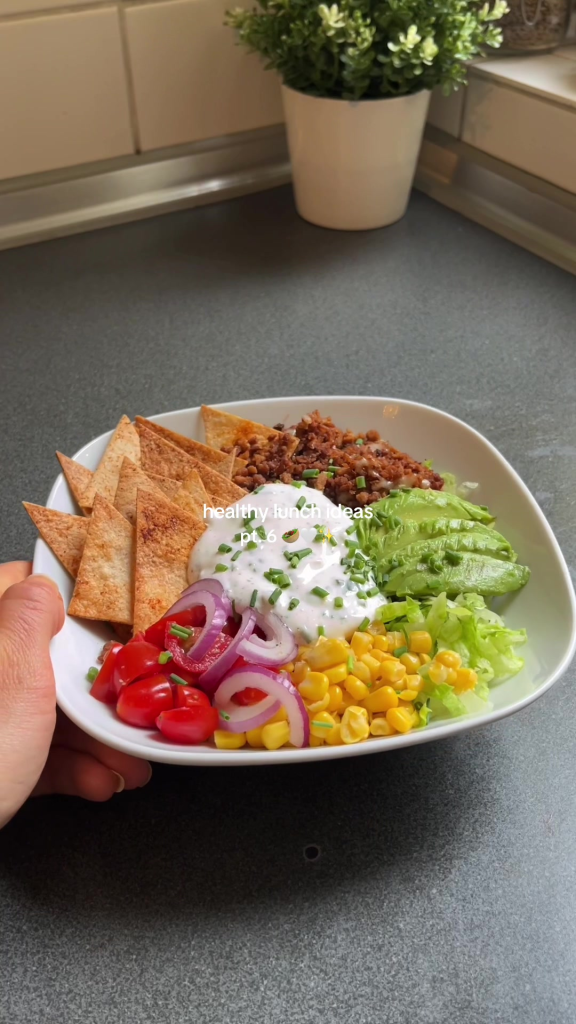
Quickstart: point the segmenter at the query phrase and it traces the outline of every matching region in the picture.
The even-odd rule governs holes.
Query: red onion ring
[[[204,593],[208,592],[218,598],[226,610],[226,617],[232,616],[232,604],[222,585],[218,580],[210,578],[198,580],[187,588],[171,608],[165,613],[164,618],[171,614],[181,611],[187,610],[192,607],[196,606],[197,602],[192,603],[189,599],[200,592]]]
[[[194,655],[193,662],[200,661],[205,653],[211,648],[226,622],[231,611],[230,601],[224,601],[208,590],[196,589],[187,596],[180,598],[167,614],[190,609],[196,607],[204,607],[206,612],[206,621],[199,634],[193,648]]]
[[[231,643],[228,647],[199,678],[198,684],[210,697],[225,674],[239,657],[238,648],[244,638],[250,636],[255,624],[255,612],[250,608],[246,608],[242,614],[238,630]],[[191,654],[195,653],[197,645],[193,646]]]
[[[269,697],[281,703],[287,711],[290,729],[290,743],[296,747],[308,746],[310,733],[309,719],[307,711],[302,699],[286,674],[274,672],[264,666],[248,665],[231,671],[221,682],[214,695],[213,701],[216,708],[230,716],[228,720],[223,720],[220,728],[235,732],[245,731],[259,727],[244,715],[238,712],[252,711],[254,719],[265,711],[261,707],[265,700],[248,708],[236,706],[230,699],[237,693],[248,687],[254,687],[268,694]],[[267,707],[265,721],[275,713]]]
[[[298,645],[291,631],[276,614],[270,612],[265,616],[255,611],[255,624],[264,632],[266,639],[253,635],[243,639],[238,648],[238,654],[251,663],[257,665],[264,665],[272,668],[288,664],[296,657],[298,650]]]

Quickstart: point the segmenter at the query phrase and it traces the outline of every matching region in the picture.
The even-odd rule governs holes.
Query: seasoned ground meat
[[[237,484],[249,490],[271,480],[280,480],[285,483],[303,479],[304,470],[319,470],[318,476],[306,479],[308,484],[322,490],[333,502],[352,507],[360,507],[376,501],[396,487],[427,487],[440,490],[443,486],[443,480],[439,475],[382,440],[375,429],[362,434],[340,430],[329,418],[323,418],[317,411],[302,419],[294,429],[285,432],[282,438],[272,434],[268,440],[254,435],[238,450],[238,454],[248,465],[233,478]],[[298,448],[292,452],[294,433],[299,440]],[[279,425],[275,428],[283,431],[283,426]]]

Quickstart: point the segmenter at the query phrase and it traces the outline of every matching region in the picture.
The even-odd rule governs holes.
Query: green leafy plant
[[[465,62],[482,53],[484,46],[499,47],[502,40],[501,29],[495,24],[508,10],[505,0],[495,0],[492,5],[474,0],[343,0],[330,6],[310,0],[258,0],[258,7],[250,11],[239,8],[227,12],[226,23],[237,31],[239,43],[265,58],[267,68],[278,72],[287,86],[315,96],[354,99],[404,95],[439,85],[447,92],[465,81]]]

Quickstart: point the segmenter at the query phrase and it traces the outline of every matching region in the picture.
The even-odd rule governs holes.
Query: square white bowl
[[[488,506],[497,519],[497,526],[515,548],[520,562],[531,567],[531,579],[524,589],[501,600],[499,606],[511,628],[527,628],[529,640],[522,652],[526,665],[517,676],[491,689],[492,710],[484,714],[440,721],[410,733],[351,745],[300,749],[220,751],[209,745],[186,747],[167,743],[158,732],[136,729],[118,720],[113,709],[91,698],[85,672],[95,662],[103,642],[113,635],[104,625],[68,617],[60,634],[53,640],[51,650],[56,679],[58,702],[67,715],[80,727],[109,746],[152,761],[180,764],[226,766],[314,761],[388,751],[441,738],[499,719],[523,708],[545,692],[568,667],[576,646],[576,604],[567,566],[549,524],[522,480],[492,444],[465,423],[437,409],[407,401],[372,397],[315,396],[268,399],[231,403],[219,406],[237,415],[271,425],[278,423],[293,424],[315,408],[332,417],[337,425],[357,431],[377,429],[392,445],[420,460],[433,459],[436,470],[453,472],[459,480],[479,482],[472,499]],[[74,583],[41,538],[35,548],[34,571],[47,574],[57,582],[67,605]],[[166,427],[199,440],[205,439],[199,408],[191,408],[151,417]],[[92,470],[97,466],[112,432],[90,441],[74,457]],[[50,494],[47,506],[66,512],[77,511],[63,476],[59,475]]]

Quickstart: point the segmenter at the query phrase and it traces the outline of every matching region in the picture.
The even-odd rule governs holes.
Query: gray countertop
[[[4,1024],[286,1024],[446,1024],[568,1024],[576,1019],[576,784],[576,701],[573,668],[547,695],[519,715],[460,737],[380,756],[295,767],[200,770],[156,766],[150,787],[97,806],[57,797],[30,802],[0,836],[0,1021]],[[436,405],[470,422],[499,447],[535,493],[572,565],[576,557],[574,498],[576,490],[576,286],[573,278],[417,194],[404,221],[382,232],[346,235],[317,230],[296,218],[288,189],[241,200],[0,254],[0,559],[30,556],[35,533],[19,505],[21,499],[43,503],[56,473],[55,447],[69,454],[126,413],[146,415],[190,405],[272,395],[348,393],[400,396]],[[314,864],[302,855],[307,843],[322,848]]]

